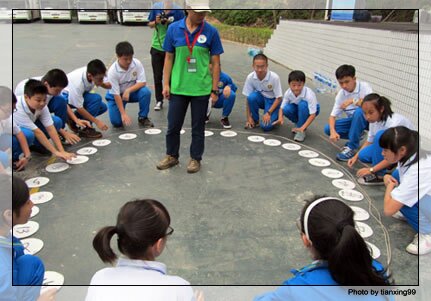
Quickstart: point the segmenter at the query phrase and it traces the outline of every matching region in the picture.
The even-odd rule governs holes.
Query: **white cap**
[[[197,12],[211,12],[209,5],[209,0],[186,0],[186,7]]]

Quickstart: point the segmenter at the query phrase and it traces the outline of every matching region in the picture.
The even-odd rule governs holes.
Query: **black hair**
[[[334,198],[326,200],[316,205],[309,214],[307,222],[309,238],[320,259],[328,261],[328,266],[331,276],[339,285],[348,286],[358,285],[363,286],[377,285],[382,286],[388,285],[388,279],[384,276],[384,272],[380,273],[375,270],[372,265],[373,259],[367,246],[364,240],[356,230],[353,217],[354,213],[352,209],[343,202]],[[301,216],[301,229],[304,234],[304,215],[309,205],[321,197],[319,196],[312,200],[307,202],[302,211]]]
[[[41,81],[33,79],[29,79],[25,84],[24,89],[24,94],[31,98],[33,96],[36,94],[42,94],[46,95],[48,92],[47,88]]]
[[[257,60],[264,60],[268,65],[268,58],[265,54],[261,53],[256,54],[253,58],[253,63]]]
[[[413,165],[421,159],[426,157],[426,156],[430,155],[430,152],[420,149],[419,144],[419,133],[406,127],[402,126],[398,126],[396,127],[390,128],[385,131],[380,138],[379,143],[380,147],[384,149],[388,149],[394,153],[397,153],[401,147],[405,146],[407,150],[406,154],[399,162],[403,165],[414,155],[415,155],[414,159],[405,166],[406,167]]]
[[[391,106],[391,101],[385,97],[380,95],[376,93],[372,93],[367,95],[363,98],[362,105],[366,102],[373,102],[374,105],[376,109],[380,112],[383,107],[383,111],[381,115],[381,119],[382,121],[386,121],[388,117],[392,117],[393,113]]]
[[[57,87],[64,88],[68,86],[68,80],[67,76],[63,70],[59,69],[52,69],[45,74],[41,80],[42,84],[43,83],[47,82],[48,83],[50,87]]]
[[[303,71],[297,70],[291,71],[288,77],[288,81],[289,85],[292,81],[295,81],[305,83],[306,79],[306,77]]]
[[[124,42],[119,42],[116,46],[116,54],[118,57],[125,56],[129,56],[134,55],[134,50],[132,45],[127,41],[122,41]]]
[[[170,216],[166,208],[159,201],[148,199],[129,201],[122,206],[118,214],[116,226],[107,226],[98,231],[93,241],[93,246],[96,251],[103,262],[112,263],[117,259],[117,255],[113,251],[110,245],[111,238],[116,233],[118,237],[117,243],[119,251],[131,259],[141,259],[146,256],[148,248],[156,243],[161,238],[165,237],[170,224]]]
[[[94,59],[87,64],[87,73],[92,74],[90,75],[95,76],[99,74],[105,74],[107,69],[106,68],[105,64],[100,60],[98,59]]]
[[[25,181],[18,177],[14,176],[13,175],[12,186],[12,209],[16,216],[19,217],[21,208],[26,204],[30,197],[29,190],[29,189]]]
[[[345,77],[355,77],[355,75],[356,71],[354,66],[345,64],[346,65],[341,65],[341,66],[337,68],[335,73],[337,80],[339,80]]]
[[[9,104],[10,104],[10,99],[12,93],[13,96],[12,90],[9,88],[5,86],[0,86],[0,105]],[[14,95],[13,97],[12,95],[12,101],[13,99]]]

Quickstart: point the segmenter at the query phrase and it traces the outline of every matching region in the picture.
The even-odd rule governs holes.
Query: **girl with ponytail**
[[[294,277],[283,282],[283,286],[272,292],[256,297],[254,301],[313,300],[348,300],[352,298],[356,300],[370,300],[366,297],[362,299],[353,295],[349,297],[346,288],[340,286],[386,286],[390,283],[383,266],[372,258],[369,250],[364,240],[356,230],[353,217],[354,213],[352,209],[342,201],[333,197],[318,197],[304,206],[301,216],[296,222],[304,245],[311,253],[314,260],[313,263],[297,270],[292,270]],[[291,285],[328,285],[330,286],[311,289],[309,287],[288,287]],[[373,297],[372,300],[385,300],[384,296]]]
[[[369,129],[367,141],[362,146],[359,152],[348,161],[348,165],[351,169],[358,159],[364,163],[370,163],[371,167],[360,168],[357,172],[358,182],[363,185],[383,185],[383,177],[385,174],[387,169],[391,164],[386,161],[382,155],[382,150],[379,144],[380,137],[386,129],[398,126],[404,126],[411,129],[415,129],[413,125],[407,118],[400,114],[392,112],[391,103],[389,99],[376,93],[371,93],[364,97],[361,105],[365,118],[369,123]]]
[[[397,168],[392,175],[385,175],[384,182],[386,186],[386,190],[384,198],[384,215],[390,215],[397,214],[398,218],[403,217],[412,227],[417,232],[412,242],[407,246],[406,251],[412,254],[419,255],[427,254],[431,252],[431,187],[429,179],[431,178],[431,153],[419,149],[419,133],[402,126],[388,129],[383,134],[380,139],[380,145],[383,149],[383,155],[386,161],[392,164],[397,163]]]
[[[174,231],[170,226],[170,217],[166,208],[158,201],[146,199],[127,202],[122,207],[117,217],[117,222],[115,226],[107,226],[98,231],[93,241],[93,246],[103,262],[112,264],[116,263],[115,267],[101,269],[93,276],[90,284],[100,286],[90,286],[87,294],[86,301],[93,301],[97,300],[112,301],[124,300],[131,301],[145,300],[160,301],[189,301],[194,300],[193,293],[189,283],[180,277],[167,275],[166,265],[154,260],[161,255],[165,247],[168,238]],[[125,256],[118,259],[117,255],[113,250],[110,243],[113,235],[117,236],[117,249]],[[141,285],[133,287],[123,287],[114,285]],[[162,285],[174,285],[168,289]],[[144,287],[152,284],[158,287]],[[106,285],[105,287],[99,285]]]

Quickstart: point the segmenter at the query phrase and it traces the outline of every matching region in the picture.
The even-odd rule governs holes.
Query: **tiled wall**
[[[356,67],[357,73],[357,78],[370,83],[374,91],[389,98],[392,102],[394,111],[401,113],[411,119],[417,127],[418,121],[418,33],[397,32],[326,24],[281,20],[279,25],[266,45],[265,52],[271,59],[292,69],[298,69],[304,71],[309,78],[313,78],[313,72],[321,72],[330,76],[335,80],[334,73],[337,67],[343,64],[350,64]],[[421,96],[421,115],[431,116],[431,95],[430,90],[431,62],[429,59],[427,65],[421,65],[421,85],[428,85],[428,93]],[[428,35],[428,40],[425,44],[421,39],[421,52],[427,52],[427,56],[430,57],[431,41]],[[431,141],[431,131],[422,129],[422,123],[420,133]]]

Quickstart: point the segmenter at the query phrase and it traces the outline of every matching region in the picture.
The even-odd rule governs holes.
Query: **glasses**
[[[173,234],[174,230],[171,226],[169,226],[165,235],[165,236],[169,236]]]

